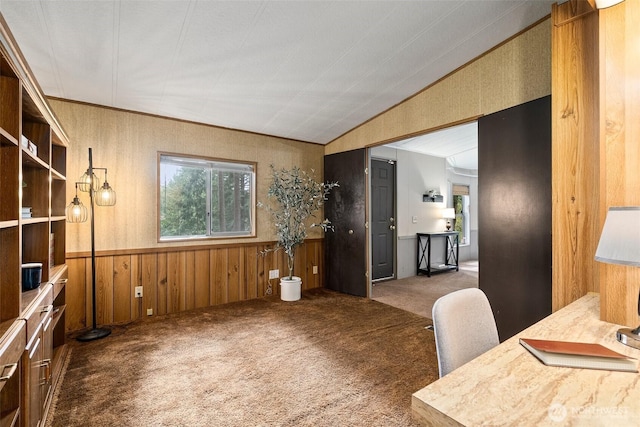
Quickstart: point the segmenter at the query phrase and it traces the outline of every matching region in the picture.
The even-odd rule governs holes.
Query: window
[[[453,184],[452,188],[453,198],[453,206],[456,214],[454,230],[459,232],[459,240],[460,244],[467,244],[470,242],[469,227],[469,186],[457,184]]]
[[[255,164],[159,153],[159,235],[161,241],[181,239],[255,236]]]

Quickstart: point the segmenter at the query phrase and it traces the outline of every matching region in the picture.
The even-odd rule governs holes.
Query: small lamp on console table
[[[455,217],[455,212],[454,208],[444,208],[443,211],[443,218],[446,219],[446,231],[450,231],[451,229],[451,220],[456,218]]]
[[[631,266],[640,267],[640,207],[611,207],[608,212],[596,252],[595,259],[601,262]],[[619,342],[635,348],[640,349],[640,325],[635,329],[623,328],[618,330],[616,335]],[[640,294],[638,300],[638,313],[640,316]]]

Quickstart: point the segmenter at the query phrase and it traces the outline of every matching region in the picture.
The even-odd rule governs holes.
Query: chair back
[[[439,371],[440,378],[500,343],[496,325],[489,301],[483,291],[477,288],[467,288],[450,293],[438,299],[433,305],[432,314]]]

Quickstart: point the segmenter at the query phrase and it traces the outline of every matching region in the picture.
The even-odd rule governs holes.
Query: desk
[[[454,231],[448,232],[417,233],[417,269],[416,276],[423,272],[429,277],[434,273],[453,270],[459,271],[458,254],[459,256],[459,233]],[[444,264],[434,265],[431,260],[433,239],[440,238],[445,239],[444,254]]]
[[[631,357],[640,358],[640,351],[616,342],[615,333],[620,326],[599,321],[599,294],[590,293],[528,328],[489,351],[412,395],[412,410],[415,418],[426,425],[469,426],[559,426],[570,425],[627,427],[640,425],[640,374],[633,373],[545,366],[519,344],[518,339],[524,337],[573,341],[596,342]]]

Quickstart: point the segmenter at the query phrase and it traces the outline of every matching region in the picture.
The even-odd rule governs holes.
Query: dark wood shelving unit
[[[0,427],[43,425],[54,387],[59,376],[66,351],[65,338],[65,291],[67,272],[65,248],[66,162],[68,139],[49,107],[4,20],[0,14],[0,373],[5,379],[0,381]],[[22,292],[21,264],[33,262],[42,263],[42,279],[39,288]]]

